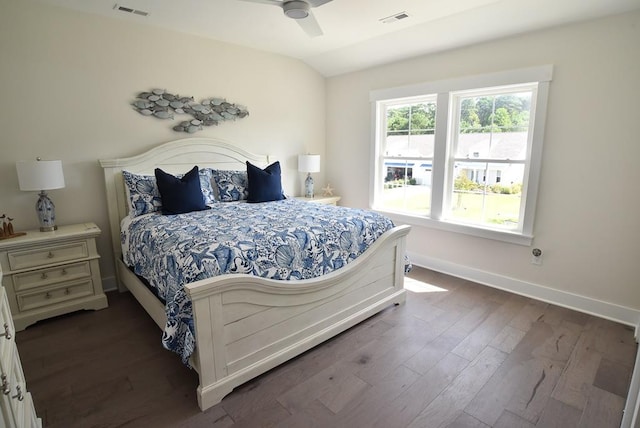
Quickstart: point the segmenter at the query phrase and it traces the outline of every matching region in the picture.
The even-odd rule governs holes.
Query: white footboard
[[[234,388],[351,327],[390,305],[403,303],[405,299],[404,283],[404,260],[406,236],[410,230],[410,226],[399,226],[385,233],[362,256],[342,269],[320,278],[286,283],[247,275],[229,275],[188,284],[186,288],[193,304],[197,344],[194,364],[199,372],[198,400],[200,408],[204,410],[218,403]]]

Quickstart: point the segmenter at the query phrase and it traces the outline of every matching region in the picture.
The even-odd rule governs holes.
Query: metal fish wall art
[[[203,129],[203,126],[214,126],[224,121],[228,121],[246,117],[250,114],[244,106],[227,102],[226,99],[217,97],[204,99],[200,102],[195,102],[194,97],[186,97],[169,93],[162,89],[154,89],[149,92],[141,92],[131,104],[137,112],[145,116],[152,116],[162,119],[174,119],[174,114],[189,114],[193,119],[182,121],[173,127],[173,131],[192,133]]]

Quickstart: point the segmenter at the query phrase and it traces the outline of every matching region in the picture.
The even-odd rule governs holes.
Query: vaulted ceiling
[[[301,59],[327,77],[418,55],[426,54],[511,35],[640,9],[640,0],[332,0],[310,10],[323,31],[323,35],[311,38],[295,20],[284,16],[281,6],[268,4],[278,0],[258,0],[254,3],[244,0],[39,0],[47,3],[133,22],[165,28]],[[392,18],[401,13],[407,16],[402,19]],[[136,13],[124,12],[120,8],[130,9]]]

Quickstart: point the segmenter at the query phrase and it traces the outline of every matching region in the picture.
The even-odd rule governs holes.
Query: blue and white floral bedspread
[[[123,220],[121,236],[124,262],[138,275],[146,279],[166,303],[167,322],[162,340],[165,347],[181,355],[185,365],[195,348],[194,328],[191,303],[182,285],[217,275],[238,273],[255,275],[278,280],[296,280],[316,277],[339,269],[359,256],[381,235],[395,226],[389,218],[371,211],[331,206],[290,199],[265,203],[217,203],[209,210],[177,215],[148,214],[133,218],[128,217]]]

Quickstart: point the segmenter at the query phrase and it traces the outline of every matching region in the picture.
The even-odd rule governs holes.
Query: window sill
[[[463,224],[436,220],[425,217],[413,216],[401,213],[376,209],[374,210],[387,216],[395,222],[451,232],[463,234],[525,246],[530,246],[533,240],[533,236],[523,234],[515,232],[503,231],[475,227]]]

